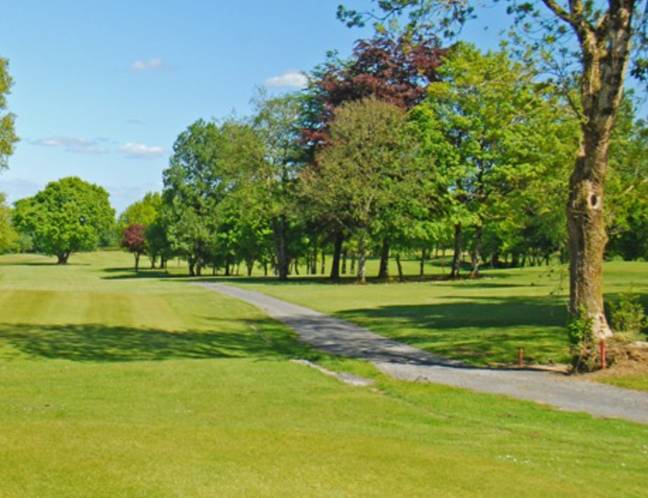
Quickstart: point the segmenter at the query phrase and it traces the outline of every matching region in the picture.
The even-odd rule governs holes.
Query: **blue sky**
[[[299,82],[298,71],[308,70],[323,60],[326,50],[335,49],[347,55],[355,40],[368,32],[348,29],[334,18],[338,0],[249,0],[245,2],[150,0],[128,1],[56,1],[11,0],[4,3],[0,26],[0,56],[8,58],[15,84],[8,104],[17,117],[17,129],[21,141],[10,161],[10,169],[0,174],[0,191],[7,192],[10,202],[34,193],[49,181],[73,174],[106,187],[118,211],[148,191],[161,189],[161,176],[176,136],[195,119],[247,114],[255,87],[269,85],[272,91],[285,91]],[[484,47],[495,47],[497,27],[504,25],[502,13],[495,9],[486,16],[494,25],[488,32],[473,24],[464,35]],[[365,0],[349,0],[347,5],[361,7],[369,2]]]

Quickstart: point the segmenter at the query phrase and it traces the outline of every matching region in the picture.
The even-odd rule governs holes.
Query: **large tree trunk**
[[[605,338],[611,335],[604,311],[602,282],[604,253],[607,242],[603,205],[604,199],[604,175],[607,165],[607,142],[603,144],[604,151],[600,148],[587,152],[588,147],[583,147],[570,181],[570,190],[568,206],[568,220],[570,259],[570,294],[569,309],[571,314],[576,317],[586,318],[592,321],[592,331],[594,338]]]
[[[380,264],[379,269],[378,278],[385,280],[389,278],[389,265],[390,247],[388,239],[384,238],[382,244],[380,258]]]
[[[569,308],[572,316],[591,320],[593,339],[604,339],[612,334],[604,313],[602,280],[604,252],[607,240],[604,216],[604,191],[608,162],[609,141],[622,97],[626,70],[628,65],[632,32],[632,19],[636,4],[635,0],[612,1],[599,26],[593,26],[581,17],[578,11],[571,12],[571,17],[561,17],[571,25],[577,35],[582,53],[583,71],[581,80],[582,130],[581,147],[571,176],[567,210],[570,256],[570,293]],[[556,5],[543,0],[557,14]]]
[[[600,18],[594,23],[583,14],[585,10],[582,0],[569,1],[569,11],[554,0],[543,0],[544,4],[559,18],[568,24],[575,32],[579,42],[583,69],[581,77],[582,145],[571,177],[567,210],[570,257],[570,297],[569,308],[572,316],[591,320],[591,331],[593,338],[607,338],[611,332],[604,314],[602,287],[602,268],[604,251],[607,240],[604,218],[604,188],[608,162],[608,152],[610,136],[623,94],[624,81],[629,59],[632,35],[633,14],[639,7],[637,0],[620,0],[607,3],[608,8],[600,13]]]
[[[460,265],[460,261],[462,249],[462,228],[461,224],[455,224],[454,229],[454,250],[451,268],[450,279],[456,279],[459,277]]]
[[[69,262],[68,261],[70,254],[69,252],[64,252],[66,253],[61,253],[57,255],[57,264],[61,265],[65,265]]]
[[[334,246],[332,267],[330,276],[331,280],[339,280],[340,276],[340,268],[342,248],[344,238],[341,232],[338,232],[335,237]]]

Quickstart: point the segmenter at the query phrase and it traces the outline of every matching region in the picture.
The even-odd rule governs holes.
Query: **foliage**
[[[101,187],[84,181],[76,177],[68,177],[48,184],[45,189],[33,196],[17,202],[14,214],[14,223],[19,231],[31,237],[34,249],[48,255],[56,255],[60,264],[66,264],[71,253],[81,251],[90,251],[96,249],[101,239],[111,230],[114,223],[114,211],[110,205],[108,193]]]
[[[0,254],[11,252],[19,249],[19,236],[13,226],[12,222],[11,209],[6,204],[4,194],[0,193]]]
[[[122,229],[130,225],[142,225],[147,227],[153,224],[158,217],[162,206],[162,199],[160,193],[146,193],[142,200],[136,202],[127,207],[125,211],[119,216],[118,225]]]
[[[425,211],[426,197],[429,192],[429,170],[421,166],[416,155],[416,147],[406,130],[407,123],[405,111],[391,104],[371,98],[360,101],[347,103],[337,109],[331,128],[331,144],[318,155],[317,161],[303,176],[303,192],[317,208],[333,217],[339,226],[359,238],[361,258],[366,248],[369,236],[381,231],[381,224],[390,222],[390,218],[394,219],[390,226],[405,222],[405,218],[415,216],[417,210]],[[364,280],[363,267],[361,263],[359,277]]]
[[[13,153],[15,145],[18,140],[15,131],[15,119],[14,114],[6,113],[7,105],[7,96],[13,83],[8,71],[8,62],[5,58],[0,58],[0,170],[7,167],[8,157]]]
[[[431,38],[393,37],[384,32],[372,38],[357,41],[350,60],[340,60],[335,54],[331,54],[326,62],[315,69],[311,75],[310,83],[303,100],[304,108],[304,140],[313,146],[319,146],[327,143],[330,123],[333,118],[335,109],[344,103],[371,97],[393,104],[404,109],[409,109],[425,98],[427,85],[431,82],[437,80],[437,70],[445,53],[436,40]]]
[[[552,88],[535,82],[534,68],[514,63],[505,51],[482,54],[473,46],[459,43],[452,50],[439,71],[440,81],[430,84],[428,98],[412,112],[412,120],[426,153],[435,164],[440,180],[445,187],[447,222],[452,225],[474,228],[472,246],[477,258],[484,248],[493,253],[526,253],[530,248],[539,249],[544,257],[553,253],[562,245],[563,217],[559,215],[567,182],[567,166],[572,160],[576,147],[575,129],[577,124],[568,111],[551,92]],[[557,202],[547,203],[550,192]],[[491,241],[491,248],[483,246],[488,237]]]
[[[135,270],[139,270],[139,264],[140,256],[145,253],[147,249],[146,228],[143,224],[130,224],[125,227],[122,235],[121,246],[125,249],[134,254],[135,258]]]
[[[610,323],[614,331],[621,334],[627,338],[631,338],[638,339],[642,331],[648,324],[643,306],[638,295],[634,294],[622,294],[618,299],[609,303],[609,307]]]

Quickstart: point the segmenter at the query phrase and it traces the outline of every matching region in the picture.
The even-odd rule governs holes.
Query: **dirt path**
[[[425,381],[490,393],[495,393],[546,404],[565,410],[590,413],[594,416],[620,418],[648,424],[648,394],[585,381],[570,379],[557,374],[535,371],[474,368],[465,366],[458,362],[447,360],[405,344],[390,340],[348,322],[256,292],[217,283],[201,283],[204,287],[247,302],[263,310],[270,316],[292,327],[303,341],[319,349],[333,354],[371,361],[380,370],[398,379],[412,381]]]

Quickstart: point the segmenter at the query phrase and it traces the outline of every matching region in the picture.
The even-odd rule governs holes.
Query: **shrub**
[[[639,296],[632,294],[622,294],[617,301],[610,302],[609,307],[609,318],[612,329],[618,334],[630,341],[635,341],[639,339],[642,331],[648,324],[644,308],[639,299]]]

